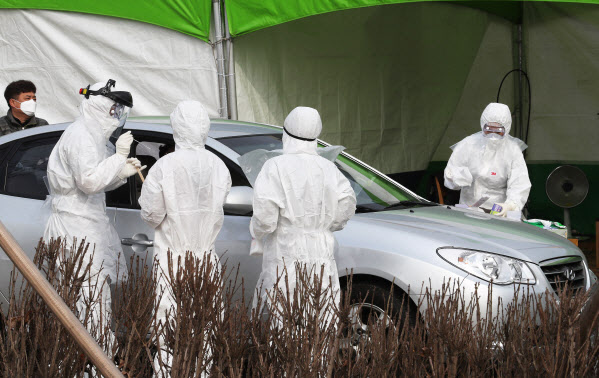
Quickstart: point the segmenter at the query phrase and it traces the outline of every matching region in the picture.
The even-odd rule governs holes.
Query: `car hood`
[[[422,242],[423,246],[431,242],[438,247],[451,246],[459,248],[467,248],[492,252],[536,263],[553,258],[568,255],[584,256],[580,250],[572,243],[566,239],[549,231],[517,221],[503,219],[496,216],[448,206],[436,206],[432,207],[416,207],[407,209],[357,214],[353,219],[360,223],[368,223],[372,226],[385,227],[394,229],[393,235],[397,235],[399,243],[409,240]]]

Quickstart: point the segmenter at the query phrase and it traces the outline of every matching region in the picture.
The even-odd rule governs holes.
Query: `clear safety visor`
[[[505,128],[502,126],[497,126],[493,125],[485,124],[483,128],[483,132],[486,134],[491,133],[499,134],[500,135],[504,135],[505,133]]]
[[[122,104],[116,103],[111,107],[110,113],[114,118],[120,120],[121,122],[126,119],[130,111],[130,108]]]

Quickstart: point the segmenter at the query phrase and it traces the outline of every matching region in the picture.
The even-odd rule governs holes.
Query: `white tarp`
[[[199,39],[165,28],[140,22],[117,18],[78,13],[38,10],[9,10],[3,9],[0,14],[0,85],[3,91],[9,82],[20,79],[32,80],[37,87],[38,109],[36,114],[52,123],[71,121],[78,115],[77,105],[82,101],[78,91],[81,86],[111,78],[116,80],[117,89],[132,91],[134,103],[131,116],[168,115],[179,101],[191,99],[201,101],[212,117],[218,116],[218,91],[216,67],[212,47]],[[2,98],[0,109],[2,115],[6,113],[8,107]]]

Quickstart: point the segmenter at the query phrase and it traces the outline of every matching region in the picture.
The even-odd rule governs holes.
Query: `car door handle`
[[[124,238],[122,239],[121,240],[121,244],[129,246],[138,245],[146,247],[153,247],[154,245],[152,240],[138,240],[131,238]]]

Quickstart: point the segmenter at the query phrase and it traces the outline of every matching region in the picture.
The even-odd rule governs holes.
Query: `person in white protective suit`
[[[86,97],[80,104],[80,116],[64,132],[50,155],[47,168],[47,175],[50,192],[49,202],[52,210],[43,238],[47,241],[61,237],[70,252],[75,237],[78,244],[85,239],[89,246],[85,259],[86,264],[91,261],[91,268],[82,288],[82,293],[77,305],[80,318],[84,319],[86,310],[85,305],[90,298],[89,290],[97,284],[98,289],[102,289],[99,300],[89,308],[91,316],[91,325],[109,327],[111,303],[110,281],[116,282],[118,270],[119,279],[127,276],[127,267],[122,252],[120,240],[106,213],[105,192],[112,190],[126,183],[126,179],[136,173],[140,165],[138,159],[128,159],[129,150],[133,139],[129,132],[121,135],[116,142],[116,154],[108,150],[107,145],[110,136],[120,124],[124,125],[128,110],[133,105],[130,92],[111,92],[109,87],[114,86],[114,81],[110,80],[108,85],[98,83],[81,91]]]
[[[482,131],[467,137],[451,148],[453,152],[444,171],[445,185],[449,189],[460,190],[460,204],[471,206],[484,197],[489,197],[480,207],[490,210],[495,203],[503,207],[497,215],[506,217],[508,211],[521,211],[527,201],[531,186],[525,161],[522,152],[527,146],[520,140],[509,135],[511,124],[511,114],[508,106],[498,103],[490,103],[483,112],[480,121]]]
[[[165,290],[159,304],[157,317],[158,321],[164,321],[166,313],[175,303],[168,289],[168,251],[172,252],[173,270],[177,271],[177,260],[179,256],[183,262],[186,251],[190,251],[202,260],[206,253],[218,270],[220,266],[215,249],[215,242],[224,220],[223,205],[231,187],[231,177],[228,169],[221,159],[211,152],[206,150],[205,146],[210,126],[210,120],[206,111],[199,101],[184,101],[179,103],[170,116],[176,150],[159,159],[150,170],[144,182],[139,200],[142,219],[152,227],[156,229],[154,241],[154,254],[161,268],[159,284]],[[170,360],[170,353],[161,339],[161,359],[168,364]]]
[[[274,293],[278,277],[286,272],[287,276],[278,282],[278,289],[285,296],[287,279],[291,296],[296,286],[296,263],[304,264],[310,274],[319,274],[324,264],[323,285],[328,286],[330,277],[335,300],[338,305],[340,298],[340,284],[334,254],[335,239],[333,232],[343,229],[348,220],[354,215],[356,207],[355,194],[349,182],[332,162],[318,155],[316,139],[323,128],[319,114],[315,109],[307,107],[297,107],[290,112],[284,122],[283,145],[283,154],[267,160],[259,173],[254,186],[253,213],[250,224],[250,232],[254,239],[251,254],[263,254],[262,270],[257,286],[257,295],[262,296],[262,303],[268,304]],[[254,296],[254,307],[258,301]]]

